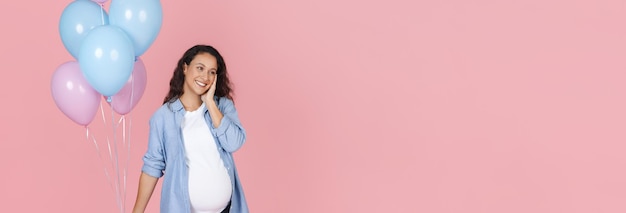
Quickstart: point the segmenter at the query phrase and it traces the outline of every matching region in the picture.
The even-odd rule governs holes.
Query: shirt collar
[[[184,105],[183,107],[182,103],[179,98],[175,98],[177,99],[173,102],[169,103],[171,108],[173,112],[178,112],[182,110],[184,110]],[[213,98],[216,102],[218,101],[218,97],[216,96],[213,97]],[[205,107],[204,111],[208,111],[208,107]]]
[[[173,102],[168,103],[170,104],[170,108],[175,112],[180,112],[178,111],[184,110],[184,108],[182,104],[182,103],[179,98],[175,98],[177,99]]]

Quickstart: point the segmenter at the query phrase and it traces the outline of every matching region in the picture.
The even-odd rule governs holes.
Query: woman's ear
[[[186,72],[188,66],[185,62],[183,65],[183,73],[187,73]]]

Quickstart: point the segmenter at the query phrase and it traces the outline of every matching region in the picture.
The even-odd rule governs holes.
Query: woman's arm
[[[212,120],[213,126],[214,128],[218,128],[220,125],[223,117],[224,117],[222,113],[219,109],[215,101],[211,98],[205,102],[205,104],[207,108],[209,113]]]
[[[142,173],[140,177],[137,196],[133,210],[133,213],[143,213],[150,199],[156,185],[158,181],[158,178],[154,177],[142,172]]]
[[[150,120],[150,127],[148,143],[148,149],[143,158],[144,164],[142,168],[142,172],[140,176],[137,196],[133,210],[133,213],[143,213],[149,201],[158,180],[163,175],[163,171],[165,168],[165,160],[162,134],[163,136],[163,121],[161,116],[157,113]]]
[[[244,144],[246,136],[245,131],[240,122],[233,101],[225,97],[219,97],[219,103],[216,103],[213,97],[216,89],[217,75],[210,88],[201,98],[203,100],[211,118],[212,123],[212,127],[215,131],[218,141],[224,150],[228,152],[234,152],[240,148]]]
[[[214,126],[215,133],[217,137],[219,142],[224,150],[228,152],[234,152],[240,148],[245,142],[246,137],[246,133],[239,119],[237,111],[235,108],[233,101],[225,97],[221,97],[219,100],[218,112],[222,115],[218,126]],[[211,119],[215,124],[215,119],[211,113]]]

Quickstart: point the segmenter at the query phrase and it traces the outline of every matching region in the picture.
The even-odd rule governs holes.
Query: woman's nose
[[[209,79],[210,74],[207,72],[201,72],[200,76],[204,79],[207,80]]]

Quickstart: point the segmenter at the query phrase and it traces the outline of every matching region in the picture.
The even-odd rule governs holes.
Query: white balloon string
[[[98,144],[94,135],[92,133],[90,141],[90,132],[88,127],[86,125],[86,136],[87,142],[92,141],[96,150],[98,157],[102,166],[104,170],[105,175],[110,188],[113,189],[113,184],[110,177],[106,164],[104,163],[104,159],[102,158]]]
[[[134,86],[135,80],[133,76],[131,74],[131,92],[130,97],[129,106],[128,106],[130,110],[128,111],[132,110],[133,103],[134,99]],[[135,64],[136,66],[137,57],[135,59]]]
[[[118,121],[118,125],[120,125],[121,123],[122,129],[122,147],[125,148],[127,143],[126,142],[126,120],[125,115],[121,115],[119,120]],[[122,190],[123,200],[125,204],[126,192],[126,169],[125,165],[126,165],[127,158],[123,158],[122,160],[124,168],[123,166],[122,170],[123,174],[122,179]],[[122,149],[122,153],[124,150],[125,149]]]
[[[119,154],[118,153],[117,132],[117,124],[114,122],[111,122],[111,126],[113,131],[113,143],[114,143],[113,147],[114,155],[115,159],[114,159],[116,175],[117,177],[116,192],[116,196],[119,208],[121,213],[125,212],[124,211],[123,201],[121,200],[120,181],[119,159],[118,158]],[[113,109],[111,107],[111,121],[115,121],[115,114]],[[111,105],[113,105],[113,102],[111,102]]]
[[[124,121],[124,134],[123,138],[129,142],[125,142],[126,150],[126,157],[125,161],[123,178],[124,182],[123,188],[124,196],[124,200],[126,200],[127,188],[127,176],[128,166],[130,159],[130,140],[131,142],[130,135],[131,131],[130,126],[132,121],[130,119],[130,112],[128,112],[129,114],[129,123],[128,138],[125,133],[126,127],[125,125],[126,121]],[[132,110],[134,98],[134,85],[135,81],[134,76],[131,75],[131,89],[129,105],[128,106],[130,110]],[[135,66],[137,63],[138,57],[136,57],[135,60]]]
[[[117,129],[118,128],[119,128],[120,123],[122,126],[122,138],[123,136],[122,140],[124,147],[126,143],[125,138],[125,129],[126,131],[125,124],[125,116],[123,115],[121,115],[119,121],[118,119],[118,124],[117,124],[118,126],[116,129],[117,132]]]
[[[111,164],[111,166],[113,166],[112,161],[113,163],[113,159],[111,145],[110,140],[107,136],[107,142],[109,157]]]
[[[101,17],[102,25],[105,25],[104,14],[104,3],[102,3],[100,4],[101,8]]]
[[[124,194],[124,201],[126,201],[126,173],[128,166],[128,151],[126,151],[126,158],[124,162],[124,174],[123,178],[124,182],[124,188],[123,186],[122,191]],[[122,124],[122,138],[124,141],[124,146],[126,147],[128,143],[127,141],[126,143],[126,116],[122,115],[122,120],[124,121]]]
[[[121,191],[122,195],[122,203],[125,207],[126,203],[126,190],[127,180],[126,178],[128,161],[129,157],[128,153],[127,151],[126,157],[122,159],[123,165],[122,172],[123,170],[122,179],[122,187]],[[117,125],[118,125],[118,128],[121,123],[122,128],[122,148],[126,147],[127,145],[127,141],[126,143],[127,138],[126,129],[126,117],[125,115],[121,115]],[[122,155],[124,151],[124,150],[125,149],[122,149]]]
[[[108,146],[109,162],[110,162],[112,167],[113,167],[113,159],[112,152],[109,135],[107,134],[106,133],[107,148]],[[100,106],[102,118],[103,126],[107,127],[106,126],[106,118],[105,113],[103,108],[103,104],[104,103],[100,102]]]
[[[128,139],[126,146],[127,150],[126,154],[127,154],[126,160],[126,164],[124,170],[124,201],[126,198],[126,193],[127,185],[126,187],[127,175],[128,167],[130,159],[130,154],[131,140],[132,120],[129,111],[128,124],[128,128],[127,141]]]
[[[104,110],[102,104],[102,100],[100,103],[100,109],[102,117],[103,124],[106,126],[106,120]]]
[[[125,202],[126,198],[126,191],[127,181],[126,176],[127,176],[128,156],[128,151],[126,151],[126,158],[124,159],[123,174],[123,189],[122,187],[123,195],[123,199]],[[126,131],[126,119],[124,115],[122,115],[121,118],[122,122],[123,120],[122,126],[123,126],[122,130],[124,145],[124,149],[127,145],[127,141],[126,143],[127,138]]]
[[[106,167],[104,167],[105,177],[106,175],[107,180],[109,183],[110,190],[111,189],[113,189],[113,185],[108,171]]]

